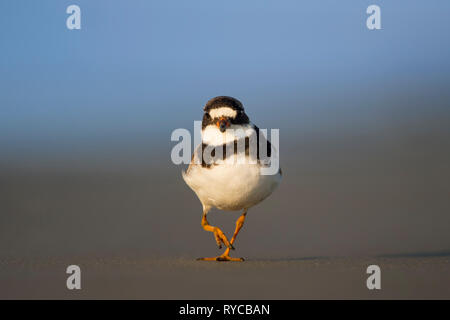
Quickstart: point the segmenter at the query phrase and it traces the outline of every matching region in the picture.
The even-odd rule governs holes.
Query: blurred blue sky
[[[252,120],[262,127],[292,127],[301,119],[312,119],[318,127],[329,125],[328,119],[350,114],[357,120],[358,114],[369,116],[384,108],[378,102],[389,96],[427,95],[436,96],[447,91],[450,77],[449,1],[312,1],[198,1],[167,1],[45,0],[41,1],[1,0],[0,5],[0,146],[6,152],[43,145],[73,144],[79,141],[100,143],[112,140],[126,142],[135,138],[146,140],[155,133],[168,144],[171,130],[180,127],[192,128],[192,121],[201,118],[202,107],[208,99],[217,95],[230,95],[242,100]],[[371,3],[381,6],[382,30],[370,32],[366,27],[366,9]],[[82,13],[82,30],[66,29],[66,7],[72,4],[80,5]]]

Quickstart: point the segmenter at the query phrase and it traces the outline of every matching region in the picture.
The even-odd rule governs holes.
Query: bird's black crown
[[[244,111],[244,109],[242,103],[238,100],[232,97],[226,96],[219,96],[214,98],[213,98],[208,101],[204,108],[204,111],[207,112],[213,109],[224,107],[228,107],[234,110],[239,111]]]

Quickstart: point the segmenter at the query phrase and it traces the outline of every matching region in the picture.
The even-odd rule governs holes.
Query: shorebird
[[[244,261],[244,258],[234,258],[229,256],[230,249],[234,250],[234,242],[245,221],[248,209],[264,200],[272,193],[281,180],[281,169],[270,175],[262,174],[262,169],[267,166],[271,159],[275,155],[274,148],[255,125],[251,123],[241,102],[235,98],[224,96],[219,96],[208,101],[204,108],[204,113],[202,121],[201,144],[196,148],[187,171],[182,173],[184,179],[188,186],[195,192],[203,207],[201,224],[203,229],[213,233],[219,250],[224,243],[226,250],[222,255],[210,258],[201,258],[197,260],[210,261]],[[220,228],[210,225],[207,219],[207,214],[213,207],[226,211],[242,211],[242,215],[237,219],[234,234],[229,241]],[[270,160],[264,162],[260,148],[266,144],[265,160]]]

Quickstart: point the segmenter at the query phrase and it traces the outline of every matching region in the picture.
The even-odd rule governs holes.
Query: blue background
[[[92,152],[100,148],[117,148],[138,141],[152,145],[169,143],[170,132],[177,127],[192,129],[194,119],[201,119],[201,108],[208,99],[217,95],[230,95],[242,100],[251,119],[261,127],[282,129],[282,135],[295,137],[303,130],[315,130],[321,134],[335,126],[351,127],[351,133],[358,134],[358,130],[379,129],[391,121],[394,108],[403,118],[422,117],[424,113],[441,116],[448,97],[450,44],[448,40],[450,3],[446,1],[230,1],[226,3],[216,1],[29,1],[1,1],[0,18],[0,146],[4,156],[40,155],[67,152]],[[371,31],[366,28],[366,7],[374,2],[381,7],[382,30]],[[82,30],[66,29],[66,7],[74,3],[81,7]]]

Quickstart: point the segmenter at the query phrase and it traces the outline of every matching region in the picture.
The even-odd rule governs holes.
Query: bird
[[[239,232],[243,226],[248,210],[268,197],[274,191],[281,181],[282,173],[281,168],[274,174],[262,174],[262,169],[270,165],[270,161],[277,155],[277,151],[267,138],[261,133],[259,128],[251,122],[245,111],[242,103],[237,99],[227,96],[218,96],[209,100],[203,108],[204,113],[202,120],[201,143],[196,147],[187,170],[182,172],[182,176],[187,185],[195,192],[203,207],[201,225],[205,231],[212,232],[219,248],[223,245],[227,248],[222,255],[214,257],[198,258],[203,261],[244,261],[244,258],[238,258],[230,257],[230,250],[234,250],[234,243]],[[225,211],[243,211],[237,220],[234,234],[229,241],[223,231],[218,227],[210,225],[207,219],[208,212],[213,208]],[[263,148],[266,154],[262,157]]]

